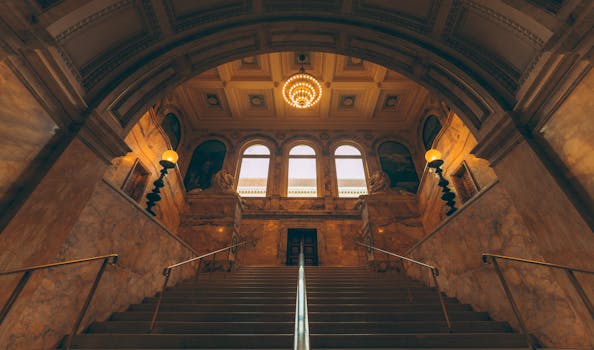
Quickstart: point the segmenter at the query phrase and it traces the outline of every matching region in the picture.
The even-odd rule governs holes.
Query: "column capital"
[[[520,129],[516,125],[512,117],[509,113],[502,113],[500,114],[491,116],[481,129],[478,139],[478,144],[470,151],[474,156],[488,160],[492,167],[524,139]]]
[[[131,150],[122,137],[97,113],[93,112],[86,119],[79,131],[78,136],[83,143],[84,143],[106,163],[110,165],[113,158],[123,156],[132,151]]]

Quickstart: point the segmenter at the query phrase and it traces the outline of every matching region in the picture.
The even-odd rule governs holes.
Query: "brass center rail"
[[[572,285],[578,294],[580,298],[586,307],[592,319],[594,319],[594,306],[573,272],[579,272],[587,274],[594,274],[594,271],[573,267],[545,262],[494,254],[482,253],[482,262],[487,263],[491,262],[493,265],[515,316],[522,331],[526,338],[528,344],[531,349],[537,349],[536,345],[529,333],[512,294],[499,265],[496,259],[518,262],[551,268],[564,270]]]
[[[229,251],[230,254],[233,249],[248,243],[247,240],[215,251],[174,264],[164,268],[163,273],[165,277],[163,285],[162,290],[159,295],[159,298],[150,324],[149,333],[152,333],[155,327],[162,300],[166,290],[172,270],[181,266],[197,261],[199,262],[196,272],[196,281],[198,278],[203,258],[207,257],[212,256],[212,260],[211,273],[213,269],[214,271],[214,266],[216,254],[225,251]]]
[[[34,266],[4,271],[0,272],[0,276],[24,273],[0,312],[0,325],[1,325],[27,283],[34,271],[94,261],[104,260],[97,274],[81,310],[76,320],[70,335],[68,335],[63,345],[66,350],[70,349],[73,336],[77,334],[81,323],[94,295],[107,264],[116,264],[118,259],[118,254],[111,254],[94,257],[72,260],[55,263]]]
[[[398,258],[402,261],[407,261],[429,270],[430,270],[431,274],[437,293],[447,327],[449,332],[452,332],[452,327],[450,319],[438,284],[437,277],[439,275],[439,271],[437,267],[430,265],[424,263],[401,255],[391,252],[360,242],[356,241],[355,243],[361,246],[378,251],[385,254],[389,256],[393,256]]]
[[[298,279],[296,301],[295,327],[294,336],[294,350],[310,350],[308,316],[307,303],[306,286],[304,266],[304,256],[303,247],[304,243],[302,239],[300,243],[299,265],[298,272]]]

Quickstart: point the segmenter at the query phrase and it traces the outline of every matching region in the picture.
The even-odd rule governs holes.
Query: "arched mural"
[[[423,143],[426,151],[427,150],[431,149],[434,140],[442,128],[442,124],[436,116],[432,115],[425,120],[423,125],[422,136]]]
[[[378,151],[381,165],[383,171],[388,174],[391,182],[391,187],[401,189],[409,192],[416,193],[419,185],[419,181],[411,155],[409,151],[405,146],[397,142],[389,141],[381,144]]]
[[[162,128],[168,137],[171,144],[173,150],[177,150],[180,142],[181,136],[181,125],[176,115],[172,113],[168,113],[164,118],[161,124]]]
[[[211,186],[211,180],[213,175],[217,172],[222,169],[223,164],[226,153],[226,146],[221,141],[215,140],[208,140],[199,145],[194,151],[192,157],[188,170],[184,179],[184,184],[187,192],[196,188],[205,189]]]

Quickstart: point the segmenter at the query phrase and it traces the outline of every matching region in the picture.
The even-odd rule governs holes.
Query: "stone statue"
[[[229,193],[234,193],[234,178],[231,174],[224,170],[220,170],[213,176],[212,187],[216,192]]]
[[[388,175],[384,172],[380,170],[374,172],[369,179],[370,189],[370,194],[381,193],[390,191],[390,179]]]

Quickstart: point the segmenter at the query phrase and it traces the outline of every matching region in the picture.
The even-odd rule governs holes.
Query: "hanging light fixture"
[[[305,59],[305,55],[301,54],[298,59],[301,66],[299,72],[294,74],[289,77],[283,86],[282,90],[285,101],[292,106],[299,109],[305,109],[315,105],[319,102],[322,95],[322,86],[314,76],[305,72],[304,65]]]

